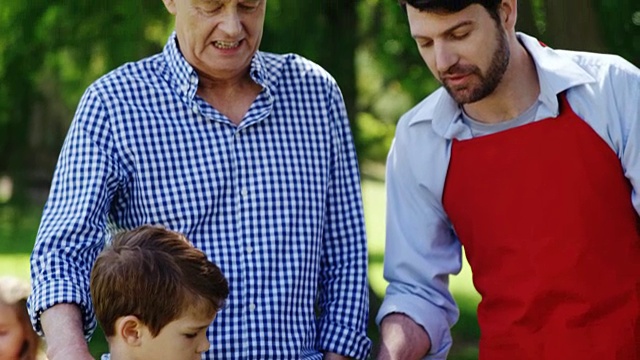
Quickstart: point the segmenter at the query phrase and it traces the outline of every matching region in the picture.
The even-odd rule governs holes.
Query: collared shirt
[[[384,274],[389,283],[384,300],[377,317],[379,323],[385,315],[395,312],[405,313],[429,332],[433,344],[428,359],[445,359],[452,342],[449,328],[458,319],[458,311],[448,288],[448,276],[461,270],[461,246],[452,229],[451,224],[442,206],[443,189],[450,157],[451,139],[472,139],[472,132],[462,119],[460,106],[441,88],[425,99],[401,118],[387,163],[387,239]],[[616,153],[633,188],[631,201],[640,214],[640,134],[640,70],[618,56],[555,50],[543,46],[535,39],[519,33],[518,38],[534,60],[540,83],[539,106],[532,121],[539,121],[559,115],[558,94],[564,91],[572,108]]]
[[[147,223],[160,224],[183,233],[221,267],[231,286],[226,308],[218,314],[208,333],[212,346],[203,359],[321,359],[323,350],[365,359],[371,346],[366,334],[368,313],[367,252],[357,159],[342,96],[334,79],[317,65],[296,55],[278,55],[258,51],[251,62],[250,75],[263,88],[238,127],[197,95],[198,76],[178,50],[174,33],[161,54],[120,67],[92,84],[83,96],[61,152],[32,257],[33,294],[28,303],[35,327],[39,328],[39,313],[55,304],[69,302],[81,305],[87,335],[96,325],[88,283],[92,263],[110,237],[112,228],[131,228]]]

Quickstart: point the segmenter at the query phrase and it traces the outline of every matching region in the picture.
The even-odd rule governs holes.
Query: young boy
[[[97,318],[108,340],[111,360],[158,359],[201,359],[201,353],[208,350],[210,345],[206,335],[206,330],[224,304],[229,292],[227,281],[219,268],[206,258],[204,253],[192,246],[183,235],[160,227],[145,225],[135,229],[117,234],[110,245],[98,256],[91,273],[90,290]]]

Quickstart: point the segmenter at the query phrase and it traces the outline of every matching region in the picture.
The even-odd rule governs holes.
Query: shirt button
[[[254,303],[250,303],[252,304],[249,304],[249,309],[250,311],[254,311],[256,309],[256,305]]]
[[[182,92],[186,94],[188,92],[189,88],[189,86],[187,85],[183,85],[181,88]]]
[[[194,104],[192,108],[192,111],[197,114],[198,114],[199,110],[198,112],[198,106]]]
[[[244,187],[241,191],[241,195],[244,197],[246,197],[248,194],[248,190],[245,188]]]
[[[252,253],[253,251],[253,247],[251,246],[247,246],[246,250],[247,250],[248,253]]]

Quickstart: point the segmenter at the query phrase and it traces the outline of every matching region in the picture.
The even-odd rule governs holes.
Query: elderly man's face
[[[259,47],[263,32],[266,4],[266,0],[163,0],[167,8],[176,18],[176,30],[180,49],[189,63],[197,69],[200,75],[215,80],[225,80],[232,79],[246,75],[252,58]]]

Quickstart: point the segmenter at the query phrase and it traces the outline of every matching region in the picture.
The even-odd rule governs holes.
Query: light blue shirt
[[[442,207],[443,189],[450,157],[451,139],[468,139],[472,137],[471,130],[462,120],[460,107],[441,87],[400,118],[387,164],[387,226],[384,275],[389,284],[384,300],[377,317],[378,324],[385,315],[395,312],[407,314],[430,334],[432,346],[428,359],[445,359],[452,343],[450,328],[458,319],[458,310],[448,289],[448,277],[461,271],[461,246]],[[640,214],[640,100],[640,70],[618,56],[556,50],[541,45],[536,39],[519,33],[518,38],[527,49],[535,62],[540,84],[539,106],[532,121],[538,121],[559,115],[558,94],[564,91],[573,110],[596,131],[617,155],[633,188],[631,201]]]
[[[32,256],[33,293],[28,302],[32,320],[39,330],[39,313],[58,303],[77,303],[82,311],[87,336],[97,324],[89,292],[89,275],[93,262],[109,238],[110,228],[132,228],[147,223],[160,224],[182,233],[222,269],[230,284],[228,306],[218,314],[207,334],[213,347],[203,354],[203,359],[322,359],[325,350],[360,359],[367,357],[371,343],[366,334],[368,314],[367,251],[357,158],[341,92],[333,78],[319,66],[299,56],[257,52],[251,63],[250,76],[263,88],[238,126],[197,95],[198,75],[181,54],[173,34],[161,54],[120,67],[92,84],[83,96],[61,153]]]

